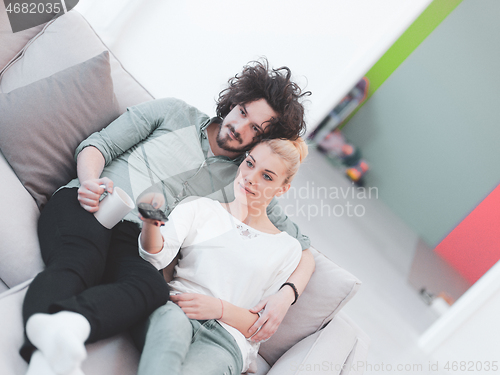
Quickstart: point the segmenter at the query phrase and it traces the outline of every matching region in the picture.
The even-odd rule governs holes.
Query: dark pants
[[[93,215],[82,208],[77,199],[77,188],[69,189],[65,188],[56,193],[49,201],[42,211],[38,225],[38,232],[42,256],[46,266],[45,270],[38,274],[32,282],[26,294],[23,306],[23,318],[25,327],[29,317],[36,313],[54,313],[65,310],[80,313],[90,322],[91,330],[87,343],[91,343],[127,330],[137,322],[145,318],[157,308],[167,302],[169,294],[168,287],[161,273],[153,266],[138,255],[138,236],[141,230],[137,224],[125,221],[118,224],[111,230],[104,228]],[[35,348],[25,336],[25,342],[20,352],[22,357],[28,362]]]

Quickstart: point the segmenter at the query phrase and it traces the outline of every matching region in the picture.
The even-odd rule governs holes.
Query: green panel
[[[370,84],[369,90],[366,102],[371,96],[400,65],[432,32],[463,0],[434,0],[413,23],[366,74]],[[344,126],[363,104],[362,103],[346,120],[342,126]]]
[[[415,21],[401,36],[382,57],[369,71],[365,76],[370,80],[371,86],[371,94],[377,90],[382,84],[396,69],[432,32],[451,12],[463,0],[434,0]]]

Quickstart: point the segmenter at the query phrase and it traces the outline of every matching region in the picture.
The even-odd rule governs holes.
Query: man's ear
[[[280,188],[276,194],[277,198],[278,197],[284,194],[290,189],[291,185],[292,184],[288,183],[286,184],[285,184],[281,187]]]

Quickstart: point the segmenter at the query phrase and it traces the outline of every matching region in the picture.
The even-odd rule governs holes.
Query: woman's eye
[[[253,165],[251,161],[249,160],[247,160],[246,163],[248,167],[252,167]]]
[[[264,179],[269,180],[267,181],[272,181],[272,179],[268,174],[264,174]]]
[[[243,109],[240,109],[240,112],[242,116],[245,116],[245,113]]]

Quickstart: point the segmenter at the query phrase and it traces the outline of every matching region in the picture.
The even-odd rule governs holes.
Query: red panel
[[[438,253],[468,281],[474,283],[500,259],[500,184],[434,249]]]

